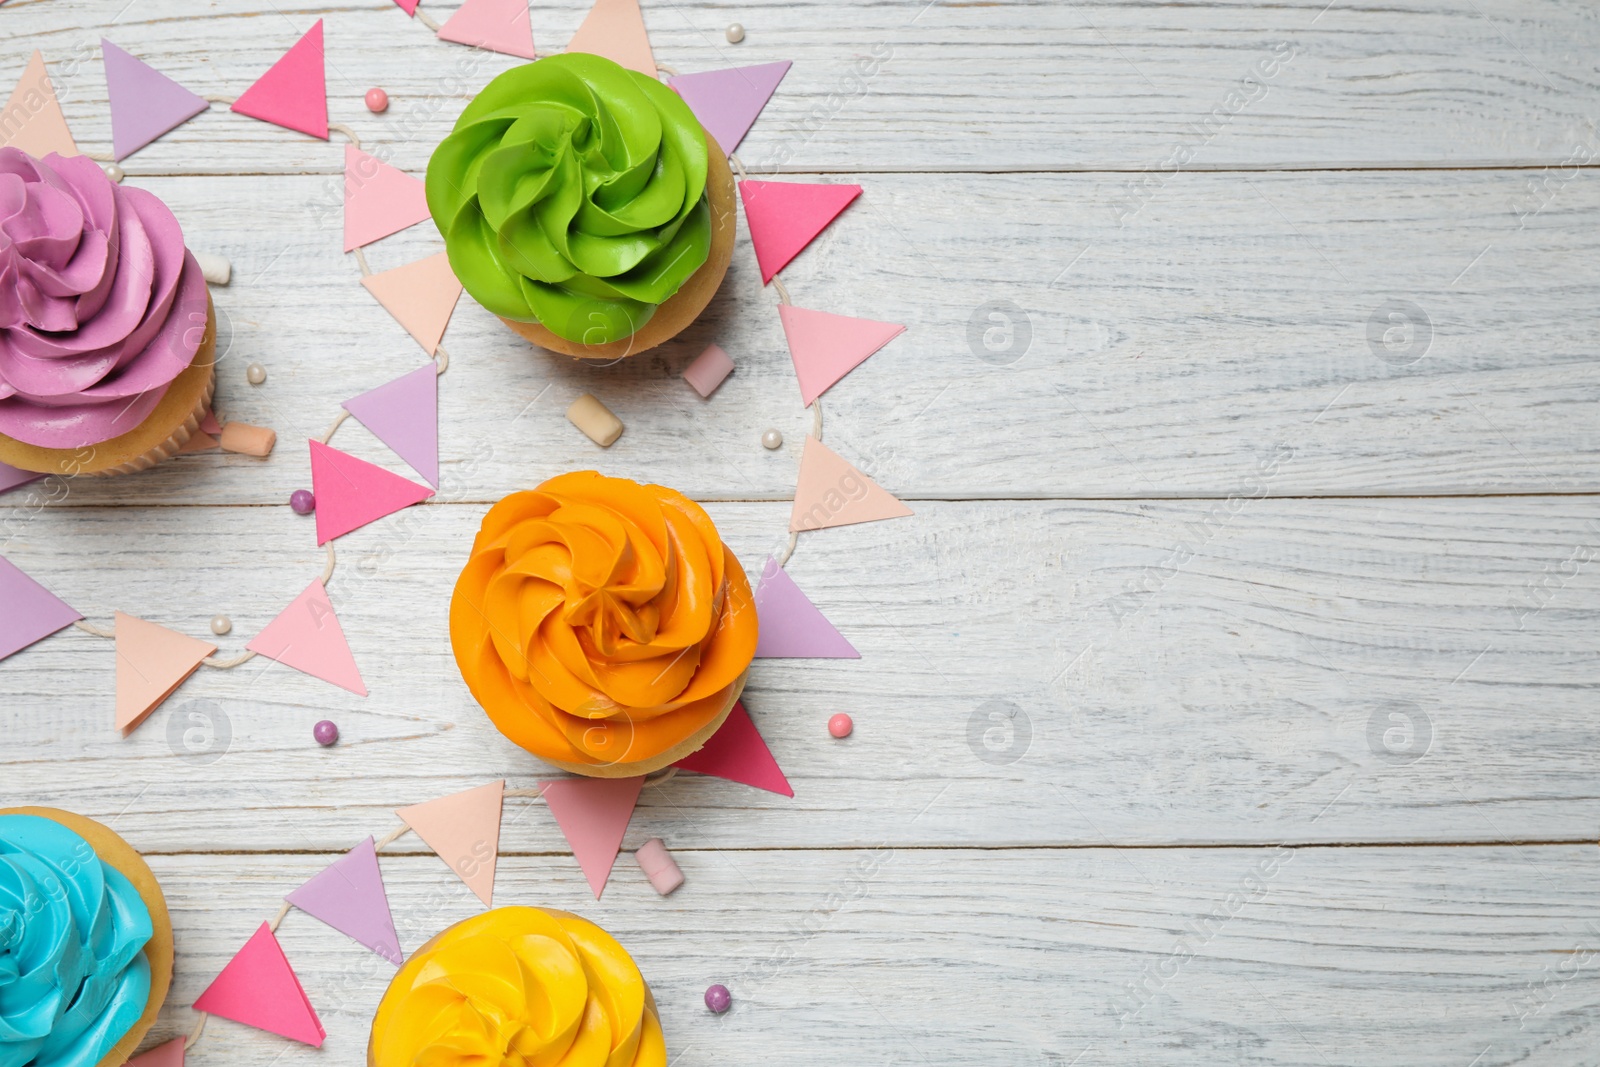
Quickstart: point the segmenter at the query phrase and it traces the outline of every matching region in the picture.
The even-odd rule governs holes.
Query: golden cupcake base
[[[542,756],[538,758],[558,768],[581,776],[607,778],[627,778],[643,776],[668,767],[702,748],[724,723],[742,694],[749,674],[748,667],[729,688],[729,696],[722,710],[705,726],[677,745],[655,756],[635,762],[620,762],[606,765],[569,763]]]
[[[652,317],[631,336],[603,344],[589,345],[563,338],[535,322],[520,322],[502,318],[506,325],[526,339],[547,349],[585,360],[616,360],[644,352],[668,341],[691,325],[708,305],[722,283],[731,261],[736,231],[736,189],[727,157],[707,132],[708,168],[706,188],[712,219],[711,245],[706,261],[673,296],[659,306]]]
[[[111,829],[96,821],[74,813],[46,807],[0,808],[0,815],[33,815],[54,821],[79,835],[91,846],[102,861],[115,868],[133,884],[148,909],[152,921],[153,935],[143,950],[151,966],[151,991],[145,1010],[137,1022],[99,1062],[97,1067],[121,1067],[131,1056],[153,1024],[166,999],[173,973],[174,941],[170,917],[163,894],[154,875],[140,854]]]

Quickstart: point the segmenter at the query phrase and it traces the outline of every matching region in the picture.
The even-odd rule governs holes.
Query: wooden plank
[[[1583,57],[1600,48],[1600,30],[1582,6],[1555,0],[1427,0],[1396,9],[1299,0],[1254,10],[1242,23],[1233,4],[1202,2],[1156,7],[1126,0],[1084,6],[1040,0],[993,5],[926,3],[828,4],[749,0],[736,9],[705,2],[661,4],[645,1],[645,15],[658,60],[684,72],[787,59],[796,64],[740,152],[762,171],[1121,169],[1156,180],[1176,170],[1336,166],[1555,164],[1597,148],[1592,123],[1596,76]],[[65,5],[11,0],[4,13],[7,40],[0,76],[8,87],[34,46],[46,53],[77,137],[91,151],[109,148],[111,126],[97,42],[108,35],[197,93],[234,98],[320,17],[326,20],[330,116],[390,144],[405,166],[420,167],[475,89],[519,60],[438,42],[425,27],[381,3],[320,3],[284,11],[241,0],[219,0],[197,15],[189,5],[105,0]],[[218,107],[129,159],[138,174],[340,171],[340,150]],[[561,50],[589,6],[587,0],[550,0],[533,10],[534,35],[541,52]],[[371,85],[385,86],[393,102],[386,117],[370,117],[360,99]],[[728,46],[722,31],[735,18],[748,28],[744,44]],[[455,5],[432,6],[441,21]]]
[[[931,850],[675,852],[688,881],[672,898],[656,898],[629,857],[621,856],[603,901],[594,902],[569,856],[503,857],[495,901],[572,909],[606,926],[634,956],[654,991],[675,1065],[830,1061],[845,1047],[862,1063],[1218,1064],[1247,1062],[1302,1067],[1368,1063],[1439,1067],[1529,1062],[1576,1067],[1592,1063],[1600,979],[1592,901],[1600,854],[1586,846],[1524,848],[1121,850]],[[328,863],[327,855],[187,856],[152,857],[174,911],[179,957],[175,986],[154,1038],[173,1036],[191,1025],[190,1003],[287,891]],[[281,942],[329,1033],[321,1058],[358,1063],[376,1006],[394,968],[297,912],[282,924]],[[408,949],[482,906],[431,856],[381,861],[403,948]],[[212,1021],[190,1058],[195,1064],[310,1062],[310,1051],[226,1021]],[[705,1011],[700,996],[714,980],[730,986],[735,1008],[721,1019]]]
[[[1240,490],[1260,462],[1292,449],[1265,487],[1271,496],[1595,491],[1600,485],[1590,413],[1600,374],[1594,355],[1600,292],[1592,234],[1600,217],[1600,184],[1579,180],[1561,188],[1545,211],[1516,214],[1525,176],[1512,172],[1184,176],[1120,226],[1110,209],[1120,190],[1114,179],[1082,175],[874,177],[865,196],[784,274],[801,305],[907,323],[910,330],[825,395],[828,442],[898,495],[917,498],[1225,496]],[[614,367],[586,367],[531,347],[464,297],[445,341],[455,360],[440,386],[446,497],[486,501],[560,470],[595,466],[677,486],[701,499],[789,499],[807,428],[771,290],[762,290],[749,249],[741,248],[720,297],[679,341]],[[225,339],[218,404],[233,417],[277,428],[281,445],[270,461],[216,454],[188,455],[138,478],[75,482],[67,503],[277,503],[308,482],[305,438],[323,432],[344,399],[418,366],[422,352],[359,286],[355,262],[338,251],[339,210],[324,211],[327,177],[168,178],[145,183],[174,206],[194,246],[232,256],[238,281],[215,291]],[[586,390],[600,396],[628,426],[618,444],[602,452],[563,419],[566,404]],[[734,354],[739,370],[706,402],[677,377],[684,365],[714,340]],[[439,238],[425,224],[371,250],[373,269],[388,269],[439,250]],[[334,444],[385,463],[389,452],[351,422]],[[789,444],[776,454],[758,444],[766,427],[780,428]],[[245,385],[245,364],[266,365],[266,385]],[[985,317],[1005,301],[1014,322]]]
[[[693,847],[1003,844],[1164,844],[1589,840],[1597,819],[1593,653],[1600,515],[1590,498],[1268,501],[1115,503],[918,503],[916,517],[805,535],[790,572],[859,650],[862,660],[756,662],[746,700],[796,789],[794,800],[690,775],[647,793],[634,826]],[[234,672],[203,671],[126,741],[110,728],[115,659],[109,642],[74,631],[50,638],[0,665],[0,733],[7,794],[116,816],[154,849],[328,849],[393,822],[392,809],[503,776],[525,787],[547,771],[496,733],[465,690],[448,647],[444,613],[482,506],[424,505],[343,538],[331,594],[372,695],[366,700],[260,659]],[[307,521],[279,508],[45,509],[5,555],[101,623],[117,608],[199,636],[214,611],[234,619],[226,650],[242,648],[322,567]],[[710,512],[750,570],[783,538],[785,506],[716,504]],[[506,849],[545,852],[562,846],[550,820],[528,817],[507,833]],[[319,750],[309,734],[320,718],[333,718],[345,735],[337,749]],[[838,710],[859,724],[848,742],[830,740],[824,724]]]

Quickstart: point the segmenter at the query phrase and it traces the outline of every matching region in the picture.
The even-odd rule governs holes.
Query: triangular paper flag
[[[596,0],[595,4],[569,42],[566,51],[590,53],[610,59],[624,67],[638,71],[653,79],[657,77],[657,69],[637,0]]]
[[[113,131],[113,154],[119,161],[208,108],[208,102],[109,41],[101,39]]]
[[[790,797],[795,794],[740,700],[735,705],[723,725],[700,750],[675,764],[683,769],[724,778]]]
[[[323,23],[320,18],[299,41],[232,104],[233,111],[323,139],[328,139],[328,128],[323,36]]]
[[[725,154],[733,153],[791,66],[790,60],[772,63],[704,72],[670,78],[668,83],[689,105],[692,111]]]
[[[213,410],[208,410],[200,421],[199,426],[200,431],[210,435],[220,435],[222,431],[221,426]]]
[[[185,1037],[177,1037],[127,1061],[127,1067],[184,1067],[185,1057]]]
[[[596,899],[600,899],[644,783],[644,777],[624,778],[579,778],[541,782],[541,794],[568,841]]]
[[[438,408],[437,365],[429,363],[401,377],[346,401],[342,406],[436,489],[439,483]]]
[[[315,440],[310,440],[313,493],[316,498],[316,526],[319,545],[432,496],[432,491],[375,465],[342,452]]]
[[[403,962],[384,884],[380,873],[373,839],[368,837],[344,856],[286,896],[285,900],[397,965]]]
[[[464,0],[460,8],[436,32],[440,39],[486,49],[531,60],[536,58],[528,9],[528,0]]]
[[[751,237],[765,285],[780,271],[862,192],[861,186],[744,180],[738,184]]]
[[[316,578],[283,612],[247,645],[247,649],[362,696],[368,695],[339,622],[321,580]]]
[[[317,1047],[322,1045],[326,1033],[269,925],[264,922],[193,1005],[195,1010],[229,1019]]]
[[[430,218],[423,182],[351,145],[346,145],[344,180],[344,250],[348,252]]]
[[[79,620],[82,616],[3,557],[0,557],[0,641],[0,660]]]
[[[905,330],[905,325],[838,315],[780,303],[779,310],[804,404],[808,406],[845,375]]]
[[[501,780],[421,804],[399,809],[396,813],[462,880],[486,906],[491,907],[497,858],[505,781]]]
[[[463,288],[451,269],[446,251],[397,268],[363,277],[360,281],[422,347],[430,357],[435,354]]]
[[[768,558],[754,597],[759,625],[759,634],[754,656],[758,658],[860,658],[860,654],[828,620],[774,559]]]
[[[395,3],[410,16],[414,16],[419,0],[395,0]]]
[[[67,158],[79,154],[59,104],[40,52],[35,49],[0,118],[0,147],[16,147],[40,159],[52,151]]]
[[[136,727],[199,667],[201,661],[216,651],[217,646],[118,611],[115,615],[116,687],[115,726],[126,735]]]
[[[804,446],[790,523],[790,531],[811,530],[913,515],[911,510],[825,445],[808,435]]]
[[[218,439],[207,432],[196,430],[178,451],[178,455],[208,450],[220,447],[220,443]]]
[[[22,470],[0,462],[0,493],[4,493],[19,487],[34,482],[46,476],[41,473]]]

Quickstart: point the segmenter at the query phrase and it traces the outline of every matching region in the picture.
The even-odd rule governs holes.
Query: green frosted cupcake
[[[467,291],[486,308],[512,325],[537,324],[550,334],[588,350],[630,340],[709,262],[715,229],[707,191],[708,166],[727,166],[686,103],[662,83],[593,54],[555,55],[509,70],[492,80],[465,109],[451,133],[434,151],[427,170],[426,193],[431,214],[445,240],[451,266]],[[731,247],[731,206],[727,226]]]

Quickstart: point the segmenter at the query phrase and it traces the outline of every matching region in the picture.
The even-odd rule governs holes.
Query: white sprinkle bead
[[[267,376],[266,369],[260,363],[250,363],[246,369],[246,377],[248,382],[253,385],[262,385],[266,380]]]
[[[214,635],[221,636],[225,635],[231,632],[232,626],[231,620],[225,615],[215,615],[210,622],[210,628]]]
[[[745,38],[745,31],[742,25],[738,23],[733,23],[728,26],[725,32],[726,39],[731,43],[739,43]]]
[[[125,177],[125,171],[117,163],[108,163],[103,166],[103,170],[109,180],[115,183],[121,183]]]
[[[209,253],[195,252],[191,250],[206,282],[215,285],[227,286],[231,278],[231,263],[227,258]]]
[[[781,433],[776,429],[769,429],[762,434],[761,442],[764,448],[768,450],[775,450],[783,446],[783,438]]]

